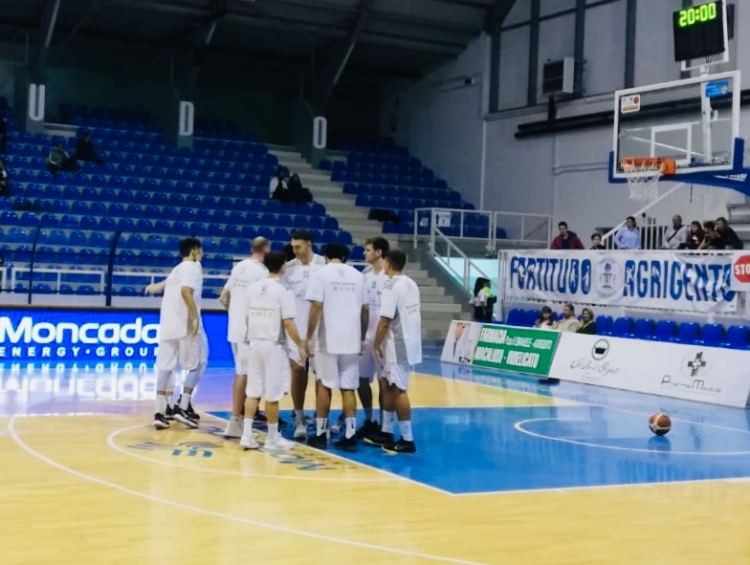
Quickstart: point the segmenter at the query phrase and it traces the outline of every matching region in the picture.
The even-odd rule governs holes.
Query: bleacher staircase
[[[278,157],[280,163],[299,175],[303,185],[313,193],[315,201],[325,206],[327,212],[338,220],[340,229],[350,231],[357,245],[363,245],[366,239],[382,235],[382,223],[368,219],[368,210],[355,206],[355,197],[343,193],[343,183],[330,181],[330,171],[316,170],[305,160],[296,148],[289,146],[269,145],[269,152]],[[410,262],[405,273],[413,278],[420,288],[422,296],[423,338],[431,340],[441,340],[445,338],[449,322],[453,319],[466,317],[465,309],[461,299],[446,291],[445,287],[440,285],[437,279],[429,275],[428,270],[429,265],[423,263],[428,259],[415,253],[395,236],[390,234],[386,237],[393,247],[401,248],[408,254]]]

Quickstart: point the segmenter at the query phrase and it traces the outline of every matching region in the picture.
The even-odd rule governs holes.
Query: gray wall
[[[482,122],[486,124],[486,161],[484,169],[484,210],[552,214],[554,222],[565,219],[586,238],[595,227],[615,225],[642,206],[628,199],[626,186],[608,184],[606,163],[613,144],[611,126],[518,140],[514,137],[518,124],[546,119],[546,101],[541,96],[541,67],[545,60],[574,55],[575,14],[553,15],[575,7],[575,0],[541,0],[540,8],[537,105],[527,106],[530,39],[531,0],[519,0],[505,21],[501,37],[498,103],[501,111],[489,115],[489,72],[491,41],[488,35],[475,40],[458,58],[415,85],[393,85],[383,93],[383,133],[388,133],[386,120],[393,112],[393,98],[400,96],[402,103],[397,112],[401,126],[395,137],[479,207],[481,199]],[[585,22],[583,97],[559,104],[559,117],[587,114],[613,108],[613,91],[625,87],[625,30],[626,0],[599,2],[588,0]],[[673,60],[671,13],[682,5],[682,0],[638,0],[634,78],[636,86],[681,78],[679,67]],[[748,72],[743,75],[743,87],[750,88],[750,31],[750,6],[737,6],[736,38],[731,44],[732,62],[725,71],[747,63]],[[446,92],[439,82],[445,78],[478,74],[480,85]],[[742,200],[733,191],[716,189],[716,199],[724,202]],[[743,123],[744,137],[750,137],[750,114]]]

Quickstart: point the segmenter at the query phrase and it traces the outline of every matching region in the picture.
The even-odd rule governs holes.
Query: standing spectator
[[[77,140],[75,156],[77,160],[82,161],[93,162],[100,166],[105,162],[98,156],[98,155],[94,147],[90,131],[85,131],[83,136]]]
[[[0,196],[8,197],[10,196],[9,185],[9,176],[7,171],[5,167],[4,160],[0,158]]]
[[[594,233],[591,237],[591,244],[592,242],[591,250],[606,250],[606,247],[602,243],[602,236],[598,233]]]
[[[49,171],[56,179],[57,172],[72,172],[74,173],[78,171],[78,167],[76,159],[70,156],[64,149],[64,145],[60,142],[49,154],[47,162],[47,167]]]
[[[699,249],[705,238],[705,233],[700,222],[696,221],[692,221],[690,226],[690,230],[687,241],[680,249],[696,250]]]
[[[593,311],[588,308],[583,308],[581,315],[581,324],[577,329],[576,333],[582,334],[593,335],[597,335],[597,330],[596,323],[594,317]]]
[[[672,227],[665,232],[662,248],[674,250],[684,248],[683,246],[687,244],[690,233],[690,229],[682,224],[682,219],[680,215],[675,215],[672,219]]]
[[[744,249],[744,244],[737,234],[728,224],[727,218],[720,217],[716,220],[715,225],[716,229],[720,236],[725,249],[734,250],[740,250]]]
[[[288,186],[284,176],[283,168],[278,167],[276,171],[276,176],[270,181],[269,190],[269,197],[282,202],[286,202],[288,194]]]
[[[615,236],[615,243],[618,249],[631,250],[641,250],[640,232],[636,223],[636,219],[632,216],[626,217],[625,225],[619,229]]]
[[[549,306],[545,306],[541,309],[539,318],[534,325],[535,328],[542,329],[557,329],[557,323],[554,318],[551,308]]]
[[[298,174],[294,173],[291,177],[288,183],[288,189],[287,193],[288,197],[288,201],[297,204],[312,202],[312,195],[310,191],[302,186],[300,178]]]
[[[476,281],[474,289],[474,296],[471,302],[474,307],[474,319],[478,322],[492,322],[494,306],[496,302],[497,298],[492,295],[491,282],[488,278],[479,277]]]
[[[575,232],[569,230],[567,223],[563,221],[558,224],[559,234],[552,242],[551,249],[559,250],[570,249],[583,250],[584,248],[583,244]]]
[[[580,322],[575,318],[575,307],[571,304],[566,304],[563,308],[563,319],[557,323],[557,329],[562,332],[577,332],[580,326]]]

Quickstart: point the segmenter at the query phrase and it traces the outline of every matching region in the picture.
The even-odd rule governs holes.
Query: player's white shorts
[[[316,374],[317,379],[327,388],[331,389],[354,390],[358,389],[359,385],[359,354],[333,354],[322,352],[316,352],[315,356],[317,369]]]
[[[359,359],[359,376],[363,379],[368,379],[371,384],[376,376],[380,372],[374,356],[374,339],[367,339],[363,345],[363,352]]]
[[[290,360],[299,366],[304,366],[301,362],[301,358],[300,353],[295,343],[291,339],[287,338],[287,344],[288,356]],[[308,360],[310,369],[314,372],[316,372],[314,361],[314,358],[309,358]]]
[[[241,342],[243,343],[231,343],[231,345],[235,367],[235,375],[246,375],[245,371],[246,369],[246,359],[249,351],[247,343]]]
[[[285,345],[266,340],[253,340],[248,346],[248,352],[243,373],[247,375],[247,382],[245,394],[249,398],[262,398],[271,402],[279,402],[289,390],[291,372],[287,350]]]
[[[208,341],[205,333],[202,328],[195,337],[172,340],[164,340],[159,342],[156,364],[159,371],[174,371],[178,366],[183,370],[190,371],[196,369],[200,364],[206,366],[208,358]]]
[[[383,368],[381,376],[387,380],[389,384],[396,386],[400,391],[408,391],[409,385],[409,379],[411,370],[410,366],[406,364],[390,363],[386,363]]]

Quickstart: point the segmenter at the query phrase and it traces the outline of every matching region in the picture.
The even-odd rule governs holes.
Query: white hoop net
[[[627,180],[629,187],[629,196],[631,200],[640,201],[654,201],[658,199],[659,193],[658,186],[664,170],[664,164],[653,162],[623,162],[621,165],[624,172],[629,174]]]

